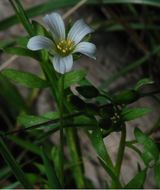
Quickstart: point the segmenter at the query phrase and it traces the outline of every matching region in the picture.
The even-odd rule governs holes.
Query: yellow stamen
[[[71,40],[61,40],[57,45],[57,47],[58,53],[63,55],[64,56],[65,56],[71,53],[74,47],[74,42]]]

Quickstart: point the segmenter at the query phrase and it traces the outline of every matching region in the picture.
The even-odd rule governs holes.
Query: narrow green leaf
[[[28,49],[20,47],[13,47],[11,48],[7,48],[3,49],[4,52],[10,54],[22,56],[26,56],[31,57],[37,60],[40,60],[39,53],[38,52],[34,52]]]
[[[154,81],[148,78],[143,78],[145,79],[140,79],[142,80],[138,81],[134,88],[136,90],[138,90],[142,87],[146,85],[153,84],[154,82]]]
[[[132,90],[124,90],[120,92],[113,96],[113,101],[117,104],[129,104],[135,102],[137,99],[138,101],[139,96],[137,92],[136,91],[131,89]]]
[[[16,15],[21,23],[22,23],[27,32],[32,36],[34,35],[34,32],[32,24],[30,22],[30,20],[29,20],[27,15],[23,8],[23,7],[20,1],[18,0],[9,0],[10,3],[16,13]]]
[[[86,98],[93,98],[98,96],[99,95],[99,91],[93,86],[92,86],[86,85],[88,86],[80,86],[75,89],[79,92],[79,94]]]
[[[4,159],[4,160],[8,165],[11,169],[16,178],[17,178],[23,187],[27,189],[29,188],[29,189],[33,188],[29,182],[25,175],[19,166],[9,150],[4,142],[2,138],[0,138],[0,153]]]
[[[139,172],[139,173],[135,175],[133,179],[130,179],[132,180],[128,182],[128,184],[123,188],[128,189],[142,189],[146,178],[146,175],[147,169],[145,169]]]
[[[150,137],[149,139],[149,136],[143,133],[140,129],[136,128],[135,127],[134,133],[137,141],[144,146],[144,153],[150,154],[150,158],[151,156],[153,161],[154,159],[155,161],[157,160],[159,155],[159,151],[158,148],[154,142]]]
[[[40,148],[36,145],[28,141],[23,139],[16,136],[9,136],[8,138],[18,145],[24,149],[25,149],[38,155],[42,155],[41,154]]]
[[[150,108],[127,108],[127,107],[123,109],[121,113],[121,117],[124,121],[128,121],[133,120],[137,118],[141,117],[147,114],[152,111]]]
[[[159,158],[154,167],[155,180],[158,187],[160,188],[160,156],[159,154]]]
[[[44,80],[33,74],[26,72],[19,71],[11,69],[7,69],[3,71],[2,70],[2,74],[8,78],[16,82],[29,88],[45,88],[49,86],[48,82]]]
[[[44,163],[46,175],[47,175],[49,188],[53,189],[57,189],[61,188],[61,186],[56,174],[56,173],[53,163],[48,157],[46,153],[46,151],[43,147],[41,150],[42,158]]]
[[[11,39],[6,39],[8,40],[1,40],[0,45],[0,50],[13,45],[15,44],[15,40]]]
[[[150,165],[150,162],[152,165],[152,162],[150,161],[154,160],[152,153],[146,150],[145,151],[141,153],[141,157],[143,161],[146,166]]]
[[[86,105],[86,104],[82,99],[75,95],[70,95],[68,98],[68,102],[71,104],[74,109],[79,110],[81,111],[85,109]]]
[[[1,167],[0,178],[1,179],[7,178],[9,175],[11,170],[10,169],[8,166],[4,166],[6,167]]]
[[[58,146],[54,146],[51,151],[51,160],[52,158],[54,165],[55,163],[55,168],[57,175],[59,179],[61,178],[60,173],[61,175],[60,167],[61,169],[60,164],[61,164],[60,161],[60,147]]]
[[[26,112],[27,108],[25,102],[23,98],[15,86],[5,77],[0,73],[0,85],[1,89],[0,92],[0,96],[3,97],[3,98],[10,107],[10,109],[11,111],[13,107],[14,109],[14,113],[19,112],[23,110],[23,111],[25,110]],[[12,99],[11,97],[12,94]]]
[[[76,71],[70,72],[65,74],[64,85],[64,87],[65,89],[69,87],[74,84],[78,83],[80,81],[84,78],[85,78],[86,74],[86,71],[82,70],[78,70],[80,71]]]
[[[20,189],[17,187],[20,187],[20,183],[17,181],[4,187],[2,188],[5,189],[10,189],[8,190],[15,189]]]
[[[141,157],[143,161],[142,155],[142,152],[135,146],[131,143],[130,142],[126,142],[126,146],[130,148],[137,153],[140,157],[140,159]]]
[[[28,127],[40,124],[54,119],[58,119],[59,117],[59,113],[57,112],[48,112],[40,116],[30,115],[25,115],[23,114],[18,117],[18,120],[20,124],[26,127]]]
[[[66,128],[66,132],[67,142],[69,148],[70,154],[70,160],[73,166],[71,169],[72,169],[72,172],[77,188],[81,189],[85,188],[85,181],[83,163],[82,159],[81,150],[78,141],[77,142],[78,138],[77,131],[73,128]]]
[[[114,182],[114,183],[116,186],[116,188],[121,188],[122,187],[118,178],[115,174],[110,168],[106,162],[101,158],[99,156],[99,160],[101,164],[106,171]]]
[[[101,129],[96,129],[93,131],[88,131],[88,133],[87,133],[91,141],[93,146],[96,151],[97,155],[107,163],[109,168],[112,169],[113,169],[113,164],[111,159],[108,153],[104,143],[103,140],[102,134],[100,130]]]

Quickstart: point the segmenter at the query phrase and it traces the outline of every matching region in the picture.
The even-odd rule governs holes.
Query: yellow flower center
[[[73,51],[74,47],[74,42],[71,40],[61,40],[57,45],[57,47],[58,53],[62,55],[63,56],[65,56],[69,54]]]

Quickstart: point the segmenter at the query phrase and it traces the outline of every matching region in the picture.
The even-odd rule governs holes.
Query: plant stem
[[[64,104],[64,100],[63,102],[64,98],[64,76],[63,74],[60,78],[59,85],[59,93],[60,97],[59,100],[59,104],[60,120],[60,174],[62,186],[64,186],[64,147],[63,149],[64,141],[63,130],[64,122],[63,118]]]
[[[26,13],[23,8],[19,0],[16,0],[12,1],[14,0],[9,0],[9,1],[15,12],[17,17],[18,17],[19,20],[23,25],[26,30],[29,34],[31,36],[35,35],[34,34],[34,31],[32,25],[29,20]]]
[[[125,124],[122,128],[121,136],[120,143],[118,150],[118,152],[116,162],[115,170],[117,177],[119,177],[122,163],[124,154],[125,147],[126,133],[126,127]]]
[[[115,174],[117,177],[119,179],[121,168],[122,163],[124,154],[125,147],[126,135],[126,128],[125,123],[123,127],[122,126],[121,137],[120,142],[118,150],[118,152],[116,160],[115,171],[114,169]],[[120,184],[115,183],[117,182],[112,179],[112,181],[111,188],[115,189],[116,188],[122,188],[118,185]]]
[[[82,189],[86,187],[85,186],[84,171],[83,164],[81,156],[81,152],[78,141],[78,137],[77,132],[75,128],[69,128],[67,129],[66,130],[66,135],[69,148],[71,157],[71,161],[74,166],[75,167],[72,167],[73,172],[73,176],[74,176],[76,184],[78,189]]]

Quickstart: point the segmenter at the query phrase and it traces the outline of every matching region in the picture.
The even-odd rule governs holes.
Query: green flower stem
[[[122,126],[121,137],[120,142],[118,150],[117,159],[116,157],[116,162],[114,170],[114,172],[118,179],[119,179],[121,168],[122,163],[124,154],[125,147],[126,137],[126,128],[125,123],[123,127]],[[117,182],[112,179],[111,188],[115,189],[116,188],[121,188]]]
[[[122,128],[121,137],[119,146],[118,151],[116,162],[115,169],[116,176],[119,177],[122,163],[124,154],[125,147],[126,135],[126,128],[125,124]]]
[[[59,81],[60,79],[59,84],[59,104],[60,120],[60,174],[62,186],[64,187],[64,146],[63,148],[64,144],[64,137],[63,133],[64,119],[63,121],[64,117],[63,119],[64,107],[64,74],[60,77]]]
[[[75,180],[77,187],[77,188],[81,188],[79,189],[85,188],[85,181],[83,171],[84,171],[83,168],[83,163],[81,158],[81,154],[80,147],[78,143],[78,139],[77,130],[74,128],[67,128],[66,131],[66,136],[70,151],[71,157],[71,161],[74,166],[73,168],[72,166],[72,169]]]
[[[9,0],[10,3],[16,13],[16,15],[21,23],[22,23],[26,30],[30,35],[31,36],[35,35],[34,34],[34,31],[32,26],[22,6],[19,0],[16,0],[12,1],[14,0]]]
[[[71,123],[70,127],[65,130],[66,132],[66,137],[70,153],[71,157],[71,161],[74,166],[75,167],[72,167],[73,174],[77,188],[85,188],[84,168],[82,160],[81,149],[79,142],[78,133],[77,135],[77,130],[74,126],[74,128],[70,128],[71,126],[73,127]],[[71,114],[74,112],[70,106],[67,101],[64,101],[64,105],[67,111]]]

